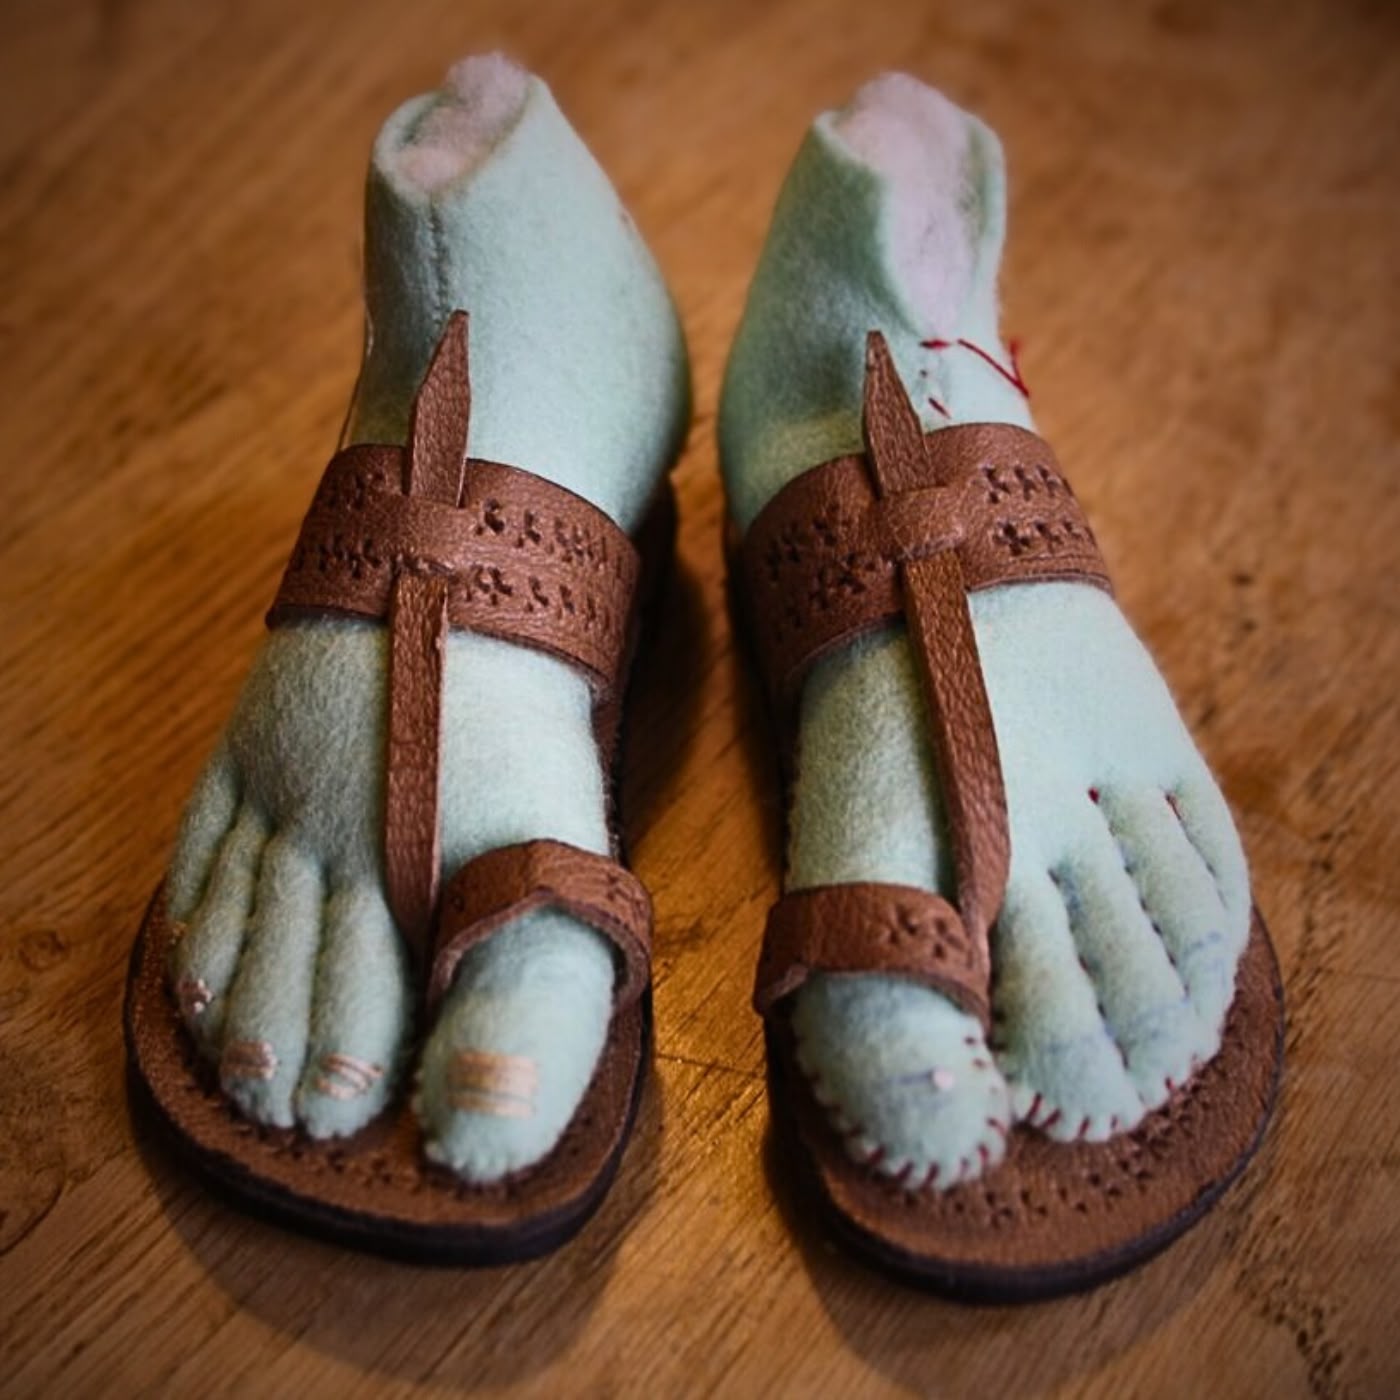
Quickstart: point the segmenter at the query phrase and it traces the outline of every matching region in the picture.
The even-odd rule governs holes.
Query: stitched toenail
[[[453,1108],[502,1117],[526,1118],[534,1115],[534,1096],[538,1086],[538,1071],[536,1063],[527,1057],[468,1050],[458,1053],[452,1060],[448,1073],[448,1100]]]
[[[320,1057],[318,1074],[313,1086],[319,1092],[336,1099],[347,1100],[366,1094],[384,1074],[380,1066],[340,1052],[328,1052]]]
[[[173,942],[178,942],[185,938],[188,934],[189,930],[189,924],[183,921],[171,920],[169,926],[171,930]]]
[[[181,1012],[187,1020],[196,1018],[204,1012],[212,1000],[212,994],[206,983],[201,978],[185,976],[181,978],[177,984],[176,991],[177,999]]]
[[[279,1061],[268,1041],[233,1041],[225,1047],[221,1061],[221,1078],[270,1080],[276,1072]]]

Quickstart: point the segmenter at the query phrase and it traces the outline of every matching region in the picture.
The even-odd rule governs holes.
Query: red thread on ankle
[[[1008,340],[1007,349],[1011,364],[1009,369],[983,348],[965,338],[960,338],[955,342],[939,338],[931,338],[919,342],[921,348],[936,351],[957,347],[965,348],[979,357],[1017,390],[1028,402],[1031,396],[1029,389],[1020,371],[1019,358],[1020,341],[1014,338]]]

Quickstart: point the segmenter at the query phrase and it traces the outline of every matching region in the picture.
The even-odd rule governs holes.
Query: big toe
[[[929,989],[899,978],[871,976],[815,976],[795,994],[792,1016],[798,1063],[852,1158],[911,1186],[947,1186],[976,1177],[1003,1158],[1010,1115],[1008,1090],[988,1051],[978,1021]]]
[[[325,905],[323,938],[317,964],[306,1056],[294,1102],[295,1116],[312,1136],[323,1138],[354,1133],[382,1110],[394,1086],[411,1010],[409,970],[394,921],[377,887],[360,883],[333,890]]]
[[[427,1155],[474,1183],[485,1184],[537,1164],[554,1147],[580,1104],[603,1048],[611,1019],[614,964],[610,946],[596,933],[559,914],[537,912],[471,949],[462,962],[423,1054],[417,1103]]]

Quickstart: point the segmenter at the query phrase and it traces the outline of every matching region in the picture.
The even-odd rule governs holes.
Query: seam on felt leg
[[[432,248],[431,263],[433,278],[433,293],[436,325],[444,325],[452,309],[450,305],[451,296],[448,273],[448,260],[445,233],[440,212],[434,199],[430,194],[427,201],[427,221]]]

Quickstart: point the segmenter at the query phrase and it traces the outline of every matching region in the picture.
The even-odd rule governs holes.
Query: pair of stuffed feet
[[[1108,594],[1078,583],[979,592],[969,600],[1005,772],[1013,864],[995,931],[994,1037],[933,990],[885,975],[812,977],[791,1007],[798,1058],[854,1158],[933,1191],[986,1172],[1001,1159],[1010,1124],[1024,1121],[1057,1139],[1102,1139],[1132,1128],[1217,1051],[1250,921],[1246,867],[1227,808],[1150,660]],[[381,869],[387,638],[379,625],[321,619],[272,631],[188,807],[167,883],[171,915],[185,926],[170,972],[187,1027],[244,1116],[322,1138],[353,1133],[377,1116],[410,1074],[427,1154],[474,1184],[498,1181],[547,1157],[580,1104],[608,1034],[614,954],[600,934],[560,913],[534,912],[506,926],[464,958],[414,1065],[406,1057],[419,989],[386,901]],[[663,280],[610,186],[539,80],[493,56],[459,63],[440,92],[409,102],[389,119],[375,144],[366,197],[368,347],[346,440],[403,443],[412,399],[448,314],[471,310],[473,454],[527,467],[588,499],[632,532],[684,439],[689,409],[685,342]],[[812,126],[783,189],[728,366],[720,415],[721,452],[732,516],[745,528],[781,487],[811,466],[860,448],[863,345],[880,328],[927,429],[968,421],[1031,425],[1024,382],[998,335],[995,286],[1004,226],[1003,165],[995,135],[913,78],[885,76]],[[790,797],[789,888],[873,879],[952,894],[951,865],[914,662],[900,630],[869,637],[819,664],[800,700],[800,772]],[[498,845],[548,837],[607,852],[607,801],[585,681],[554,658],[475,634],[452,633],[444,669],[440,812],[443,873]],[[505,1113],[453,1091],[452,1063],[465,1052],[530,1062],[523,1102]]]

